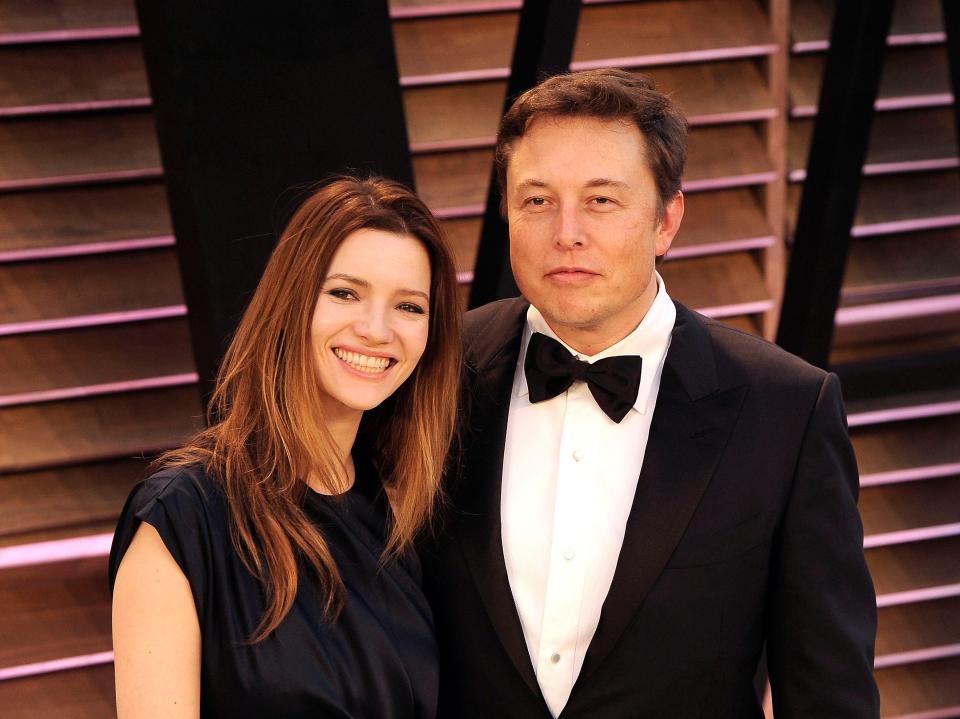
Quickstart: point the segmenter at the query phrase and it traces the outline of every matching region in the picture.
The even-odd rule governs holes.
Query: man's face
[[[639,324],[656,295],[655,258],[668,250],[684,213],[682,194],[670,201],[658,221],[658,190],[646,160],[644,138],[633,123],[585,118],[546,117],[534,119],[522,138],[515,141],[506,176],[511,265],[520,291],[541,313],[558,336],[580,352],[591,355],[621,340]]]

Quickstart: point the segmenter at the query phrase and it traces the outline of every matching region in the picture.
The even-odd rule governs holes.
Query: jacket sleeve
[[[768,665],[776,719],[873,719],[879,716],[879,698],[872,672],[877,616],[875,593],[864,555],[862,526],[857,506],[859,480],[855,457],[849,440],[839,382],[835,374],[825,376],[803,438],[791,490],[774,549],[767,628]]]

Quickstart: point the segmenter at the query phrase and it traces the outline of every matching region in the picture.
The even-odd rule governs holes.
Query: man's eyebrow
[[[372,285],[368,281],[345,273],[336,273],[328,276],[325,281],[328,282],[332,280],[341,280],[346,281],[364,288],[368,288]],[[397,294],[419,296],[429,301],[429,294],[420,290],[409,288],[402,288],[397,290]]]
[[[518,185],[518,189],[537,188],[547,188],[547,183],[539,179],[532,178],[521,181]]]
[[[585,186],[589,188],[604,187],[611,187],[619,189],[628,189],[629,185],[625,182],[608,178],[595,178],[588,181]]]

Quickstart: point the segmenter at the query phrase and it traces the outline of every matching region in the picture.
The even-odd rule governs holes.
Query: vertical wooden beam
[[[568,0],[524,0],[517,33],[510,76],[504,106],[504,114],[517,96],[547,76],[569,70],[579,18],[581,3]],[[501,198],[494,171],[491,174],[484,216],[471,289],[469,306],[473,308],[497,299],[519,295],[510,267],[507,223],[500,211]]]
[[[768,155],[777,175],[776,179],[765,186],[763,193],[766,219],[775,239],[774,245],[762,251],[762,261],[767,290],[773,302],[773,308],[763,315],[762,331],[765,338],[772,339],[776,332],[783,292],[785,272],[787,218],[786,217],[788,180],[789,74],[790,40],[790,0],[768,0],[768,12],[771,35],[778,46],[777,51],[767,59],[767,83],[777,111],[777,115],[766,123],[766,142]]]
[[[942,0],[943,19],[947,37],[947,49],[952,91],[954,100],[953,104],[955,115],[955,127],[957,138],[957,147],[960,148],[960,4],[955,0]]]
[[[209,390],[220,358],[260,276],[278,233],[295,207],[298,193],[326,175],[347,170],[376,171],[410,184],[413,180],[387,0],[356,3],[349,0],[247,2],[175,0],[137,0],[146,60],[197,365],[205,392]]]
[[[777,335],[777,344],[819,366],[827,365],[851,232],[871,128],[894,0],[846,0],[836,4],[834,19],[803,191]]]

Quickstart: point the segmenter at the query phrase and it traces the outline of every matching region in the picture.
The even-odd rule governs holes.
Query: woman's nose
[[[371,309],[358,318],[354,324],[355,330],[357,334],[372,343],[384,343],[390,341],[393,336],[393,332],[390,326],[387,312],[383,310],[375,308]]]

